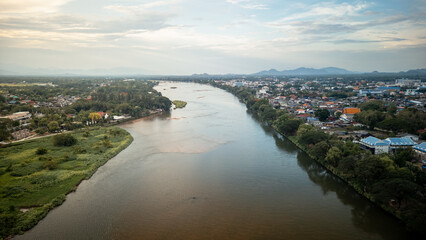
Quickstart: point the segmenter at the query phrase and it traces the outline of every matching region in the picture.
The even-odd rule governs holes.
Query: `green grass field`
[[[28,230],[46,215],[49,210],[61,204],[65,199],[66,194],[72,191],[83,179],[87,179],[102,165],[128,146],[134,140],[128,132],[117,127],[110,127],[106,128],[92,128],[71,133],[78,140],[75,145],[67,147],[63,146],[59,147],[53,145],[53,137],[42,138],[13,144],[0,148],[0,239]],[[45,148],[49,151],[44,154],[37,154],[38,148]]]
[[[174,106],[175,104],[175,108],[184,108],[187,104],[187,102],[179,100],[175,100],[176,101],[173,101]]]

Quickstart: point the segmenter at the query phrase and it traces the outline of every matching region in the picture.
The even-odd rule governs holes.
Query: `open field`
[[[54,146],[54,136],[16,143],[0,148],[0,239],[13,234],[17,234],[29,229],[45,216],[50,210],[64,201],[67,193],[71,192],[82,180],[87,179],[102,165],[128,146],[134,140],[129,133],[117,127],[110,127],[106,128],[94,128],[76,131],[71,134],[78,141],[72,146]]]

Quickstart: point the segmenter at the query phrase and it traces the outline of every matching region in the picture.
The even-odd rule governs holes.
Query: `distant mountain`
[[[426,69],[411,69],[413,70],[409,70],[405,72],[401,72],[401,73],[412,74],[416,74],[425,75],[426,73]]]
[[[333,67],[321,68],[322,69],[306,68],[303,67],[292,70],[287,70],[279,71],[275,69],[272,69],[259,72],[254,74],[255,75],[259,75],[280,76],[288,76],[307,75],[337,75],[350,74],[354,74],[357,72],[352,72],[345,69]]]
[[[271,69],[269,70],[265,70],[254,74],[257,75],[281,75],[281,72],[275,69]]]

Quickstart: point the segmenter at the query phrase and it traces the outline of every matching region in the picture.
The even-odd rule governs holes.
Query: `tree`
[[[99,120],[100,118],[101,120],[101,116],[100,114],[96,112],[93,112],[89,114],[89,118],[91,121],[93,123]]]
[[[387,112],[392,115],[395,115],[396,111],[397,113],[397,108],[395,104],[396,103],[391,103],[387,108]]]
[[[402,167],[406,165],[406,162],[410,162],[413,161],[414,157],[414,151],[410,148],[405,148],[407,149],[402,149],[398,150],[396,154],[394,156],[394,162],[400,167]]]
[[[424,140],[426,140],[426,132],[422,132],[420,135],[419,139]]]
[[[77,143],[77,139],[73,136],[70,134],[58,134],[60,135],[55,135],[53,138],[53,142],[55,146],[72,146],[76,144]]]
[[[53,133],[54,132],[58,132],[56,131],[60,130],[59,123],[56,121],[52,121],[48,124],[48,128],[49,132]]]
[[[320,130],[312,126],[308,125],[301,125],[298,130],[297,134],[299,143],[306,145],[314,144],[327,140],[327,134]]]
[[[358,179],[365,187],[369,187],[373,183],[378,181],[384,178],[389,177],[389,173],[391,170],[395,170],[394,164],[392,160],[388,156],[380,157],[372,155],[356,162],[355,169],[355,175]]]
[[[325,161],[335,167],[337,167],[339,163],[343,156],[343,153],[336,147],[331,147],[326,156]]]
[[[376,111],[384,111],[385,109],[385,105],[383,101],[375,100],[371,101],[369,101],[361,104],[360,107],[362,111],[367,111],[371,110]]]
[[[43,155],[47,153],[48,151],[48,149],[43,147],[40,147],[36,150],[36,154],[39,155]]]
[[[324,122],[330,117],[330,113],[328,109],[319,109],[315,111],[315,116],[319,118],[320,121]]]
[[[290,119],[288,120],[278,124],[278,129],[281,133],[293,135],[297,130],[302,123],[302,120],[298,119]]]
[[[342,158],[339,163],[338,168],[340,171],[346,174],[350,174],[352,177],[355,168],[357,157],[358,156],[350,155],[352,156],[347,156]]]
[[[388,179],[380,181],[374,184],[372,188],[373,197],[379,202],[386,205],[394,203],[396,204],[396,208],[399,209],[402,203],[415,194],[418,188],[418,185],[410,181],[398,178],[393,179],[389,180]]]
[[[310,150],[310,154],[321,160],[323,160],[326,156],[329,149],[329,146],[326,141],[321,141],[313,146]]]
[[[377,126],[380,128],[393,131],[394,132],[398,132],[404,129],[404,128],[406,124],[402,119],[396,118],[388,118],[378,123]]]
[[[0,118],[0,141],[7,141],[12,138],[12,135],[10,133],[9,128],[13,126],[13,121],[9,119],[5,118]]]
[[[363,151],[358,144],[356,144],[351,141],[346,141],[344,145],[343,146],[343,152],[344,156],[354,156],[358,155],[363,152]]]
[[[368,125],[371,130],[373,130],[377,124],[385,119],[385,114],[379,111],[375,110],[369,110],[365,111],[362,111],[354,116],[355,121],[357,121],[362,123]]]

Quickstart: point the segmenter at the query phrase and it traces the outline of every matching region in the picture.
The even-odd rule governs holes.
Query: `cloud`
[[[380,12],[380,8],[373,8],[372,4],[363,2],[347,3],[326,2],[317,4],[311,6],[303,5],[298,7],[303,10],[271,22],[265,22],[265,26],[276,30],[289,39],[294,39],[305,44],[315,46],[322,44],[324,49],[339,48],[344,48],[346,44],[348,47],[361,49],[366,47],[368,42],[368,47],[385,47],[389,48],[413,46],[425,44],[419,37],[419,29],[426,27],[426,19],[421,12],[403,13],[395,14],[395,12],[389,13],[384,11]],[[338,44],[342,46],[326,45],[332,43]]]
[[[368,40],[356,39],[358,40],[352,39],[345,39],[333,41],[333,43],[339,44],[356,43],[356,44],[361,43],[373,43],[390,42],[396,42],[405,41],[409,39],[403,38],[381,38],[383,39],[375,40]]]
[[[352,16],[358,16],[370,5],[364,2],[353,4],[345,3],[337,4],[333,2],[326,2],[312,5],[303,5],[301,9],[308,9],[308,11],[302,11],[295,13],[276,21],[276,23],[283,23],[296,20],[314,18],[324,17],[327,18],[338,18]]]
[[[58,7],[59,7],[71,1],[72,0],[5,0],[0,2],[0,13],[20,13],[43,12],[53,12],[57,11]]]
[[[113,66],[123,61],[132,66],[143,64],[153,69],[159,69],[165,65],[185,69],[181,71],[199,71],[189,69],[198,66],[214,66],[219,71],[237,60],[242,67],[244,62],[253,60],[252,67],[267,62],[290,62],[294,59],[299,58],[298,64],[311,57],[311,52],[317,52],[317,61],[322,61],[321,56],[327,59],[327,53],[334,51],[349,52],[383,51],[391,49],[414,48],[426,45],[424,30],[426,26],[425,12],[419,11],[382,8],[366,1],[329,1],[309,5],[304,1],[283,6],[284,1],[272,0],[265,1],[257,0],[200,1],[192,0],[140,0],[114,1],[93,0],[93,5],[83,0],[75,0],[71,5],[65,0],[33,0],[23,1],[17,0],[6,3],[0,3],[0,49],[7,49],[8,55],[1,56],[3,62],[12,61],[19,62],[24,61],[27,52],[50,51],[53,60],[56,56],[64,61],[71,55],[80,60],[82,65],[95,64]],[[96,55],[96,60],[86,64],[86,55]],[[12,53],[20,49],[21,57],[17,57]],[[253,9],[262,10],[253,15]],[[49,59],[53,66],[57,62]]]
[[[266,4],[257,3],[256,1],[248,0],[226,0],[226,2],[236,5],[238,5],[243,8],[257,10],[265,10],[269,9]]]
[[[182,1],[180,0],[161,0],[159,1],[154,1],[137,5],[108,5],[104,7],[106,9],[129,14],[137,14],[144,13],[149,9],[167,6],[171,6],[180,2]]]
[[[56,14],[40,16],[35,16],[31,18],[23,17],[8,17],[0,18],[0,29],[23,29],[53,32],[68,32],[91,33],[102,33],[125,32],[131,30],[153,30],[163,28],[168,26],[167,21],[173,15],[171,14],[152,12],[147,12],[144,14],[136,15],[123,17],[123,18],[95,19],[96,20],[82,16],[60,14]]]

